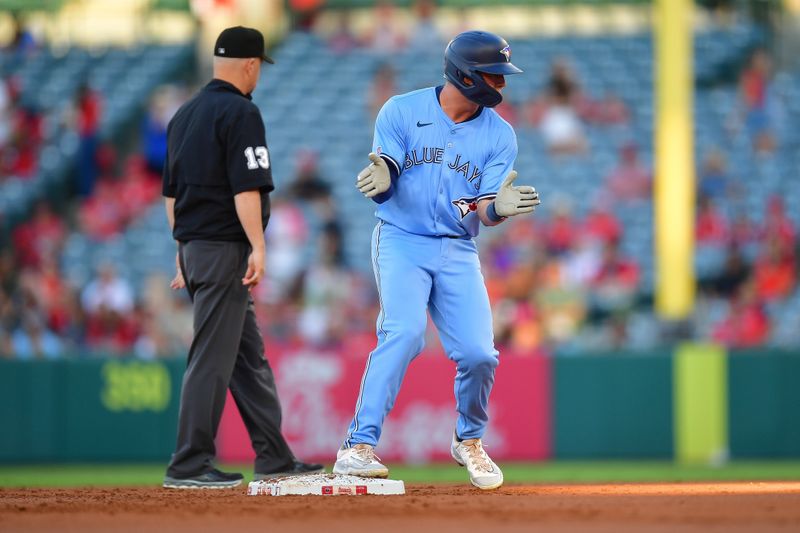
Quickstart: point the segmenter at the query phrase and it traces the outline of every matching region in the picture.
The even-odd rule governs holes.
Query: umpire
[[[176,275],[171,284],[173,289],[186,288],[193,303],[194,335],[183,380],[176,449],[166,473],[164,488],[232,488],[242,483],[242,474],[221,472],[213,466],[216,434],[229,387],[249,433],[255,454],[255,478],[321,472],[322,465],[298,462],[281,433],[281,409],[271,369],[264,356],[264,344],[256,322],[250,291],[264,276],[265,251],[264,232],[269,216],[269,192],[274,190],[264,127],[259,110],[249,96],[258,82],[262,61],[274,63],[265,53],[263,35],[257,30],[238,26],[222,31],[214,48],[214,79],[180,108],[167,127],[168,151],[163,176],[163,192],[168,220],[177,244]]]

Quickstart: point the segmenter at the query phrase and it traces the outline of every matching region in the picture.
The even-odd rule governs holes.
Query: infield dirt
[[[639,532],[696,531],[755,532],[800,530],[800,482],[748,482],[742,483],[630,484],[598,485],[544,485],[508,486],[488,494],[464,485],[409,485],[405,496],[289,496],[283,497],[247,496],[243,487],[221,491],[193,490],[180,491],[157,488],[10,489],[0,489],[0,531],[113,531],[117,532],[162,531],[194,532],[253,531],[374,532],[403,531],[407,533],[437,532],[546,531]]]

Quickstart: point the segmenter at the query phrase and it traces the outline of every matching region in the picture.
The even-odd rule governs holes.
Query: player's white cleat
[[[454,435],[451,447],[451,454],[453,458],[458,464],[467,468],[471,483],[476,487],[483,490],[490,490],[498,488],[502,485],[504,480],[502,471],[489,457],[483,448],[482,444],[480,439],[467,439],[459,442]]]
[[[343,475],[351,475],[370,478],[387,478],[389,473],[388,468],[380,463],[371,445],[365,444],[358,444],[352,447],[341,449],[337,452],[337,460],[333,468],[333,473]]]

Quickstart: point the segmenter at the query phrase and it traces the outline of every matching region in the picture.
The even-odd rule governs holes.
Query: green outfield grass
[[[502,465],[507,483],[525,483],[529,484],[556,483],[719,481],[748,480],[800,480],[800,461],[735,462],[722,466],[682,466],[667,462],[578,462],[506,463]],[[143,464],[109,465],[54,465],[0,466],[0,487],[72,487],[95,486],[159,486],[163,476],[164,465]],[[461,468],[446,464],[421,466],[395,466],[391,468],[391,477],[411,483],[432,483],[465,482],[467,473]],[[243,472],[248,480],[253,476],[247,465],[225,465],[226,470]]]

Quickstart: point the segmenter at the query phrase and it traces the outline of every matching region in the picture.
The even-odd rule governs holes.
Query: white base
[[[341,495],[400,495],[405,494],[404,483],[400,480],[394,480],[367,478],[347,475],[329,474],[315,474],[311,475],[286,477],[250,482],[247,494],[253,496],[318,495],[322,496]]]

